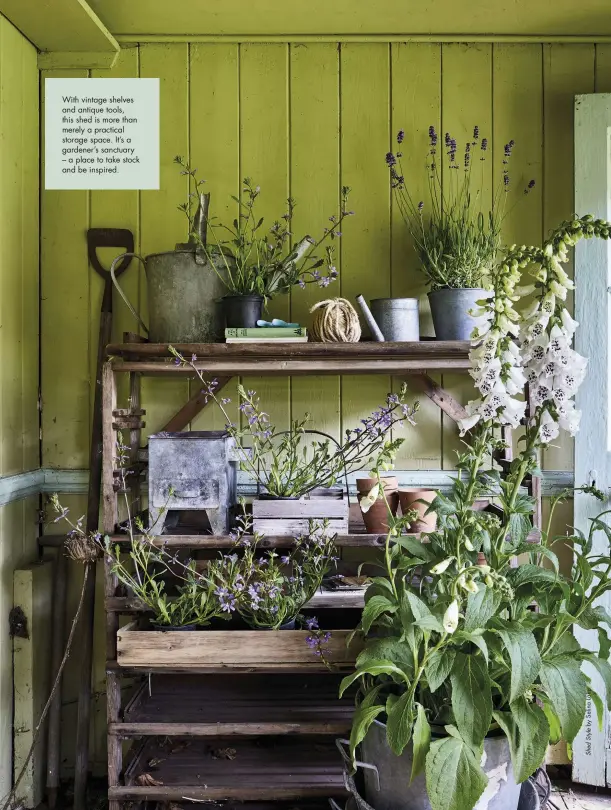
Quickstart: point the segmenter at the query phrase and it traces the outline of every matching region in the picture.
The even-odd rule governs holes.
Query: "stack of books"
[[[305,327],[297,326],[295,327],[261,327],[247,328],[243,327],[235,328],[225,328],[225,335],[226,343],[275,343],[279,342],[296,343],[304,343],[308,341],[307,332]]]

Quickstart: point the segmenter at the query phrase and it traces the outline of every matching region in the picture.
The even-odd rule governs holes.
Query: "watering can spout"
[[[369,308],[363,296],[364,295],[357,295],[356,301],[361,309],[364,317],[370,329],[373,336],[377,342],[385,342],[385,338]]]

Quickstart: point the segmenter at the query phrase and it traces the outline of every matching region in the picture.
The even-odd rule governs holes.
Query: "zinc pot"
[[[147,332],[151,343],[197,343],[216,342],[222,338],[222,313],[220,300],[226,288],[219,275],[225,272],[223,258],[212,256],[213,266],[202,251],[182,249],[172,251],[150,255],[143,258],[135,254],[122,254],[126,256],[133,256],[143,263],[146,272],[149,325],[145,324],[119,286],[114,273],[115,265],[124,257],[118,256],[111,265],[111,274],[116,288],[132,313]]]
[[[486,321],[485,316],[473,317],[468,311],[477,307],[476,301],[485,297],[489,294],[484,290],[479,288],[464,288],[460,289],[442,288],[428,293],[433,323],[437,340],[470,340],[473,330],[478,326],[482,326]]]
[[[386,341],[399,342],[408,342],[419,341],[419,319],[418,298],[379,298],[370,301],[370,310]]]
[[[366,512],[362,512],[363,519],[367,533],[373,534],[378,533],[386,533],[389,527],[387,521],[388,511],[384,498],[380,496],[376,501]],[[381,477],[384,494],[393,515],[397,513],[399,503],[398,486],[398,480],[395,476]],[[366,478],[357,478],[356,483],[359,503],[365,497],[378,482],[377,478],[368,477]]]
[[[225,295],[222,300],[226,328],[236,328],[240,327],[249,328],[253,328],[257,326],[257,321],[261,319],[264,300],[263,296],[253,295]]]
[[[432,810],[426,789],[425,774],[421,773],[410,783],[413,754],[411,742],[401,756],[396,756],[389,748],[386,737],[386,726],[375,719],[361,745],[362,761],[377,768],[379,779],[379,790],[375,772],[368,768],[364,768],[365,799],[376,810]],[[483,768],[489,779],[487,787],[475,806],[474,810],[517,810],[520,797],[521,786],[515,782],[510,755],[509,743],[504,735],[485,738]]]
[[[401,488],[399,491],[399,500],[402,514],[406,514],[409,510],[415,510],[418,514],[418,518],[410,524],[409,531],[415,533],[423,533],[435,531],[437,520],[436,512],[427,514],[428,506],[435,498],[437,493],[435,491],[416,488]],[[421,501],[427,501],[423,504]]]

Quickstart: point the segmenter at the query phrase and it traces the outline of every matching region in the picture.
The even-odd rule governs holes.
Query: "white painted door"
[[[605,240],[583,240],[577,245],[575,256],[575,316],[580,325],[576,335],[576,350],[589,358],[587,377],[577,396],[577,407],[582,410],[582,421],[575,445],[575,485],[595,482],[602,491],[611,492],[611,420],[610,416],[611,386],[610,316],[611,294],[611,246]],[[579,216],[590,212],[595,218],[611,219],[611,94],[578,95],[575,100],[575,211]],[[603,730],[599,732],[595,707],[588,701],[586,720],[573,747],[573,779],[578,782],[599,786],[611,786],[611,715],[606,710]],[[611,502],[602,504],[590,496],[579,493],[575,499],[575,527],[586,533],[589,528],[589,520],[603,510],[611,508]],[[576,627],[575,635],[585,647],[598,651],[598,641],[596,631],[586,631]],[[604,695],[604,688],[598,675],[591,670],[592,685],[600,695]],[[608,540],[604,537],[598,537],[598,550],[609,553]],[[607,593],[603,604],[610,610],[611,600]]]

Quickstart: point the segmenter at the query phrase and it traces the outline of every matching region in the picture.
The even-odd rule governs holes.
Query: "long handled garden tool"
[[[89,262],[104,281],[104,289],[101,307],[90,453],[88,498],[86,524],[88,532],[98,532],[102,467],[102,370],[105,357],[105,348],[111,342],[112,319],[112,294],[113,282],[109,271],[102,266],[97,255],[97,248],[119,248],[121,252],[134,253],[134,240],[132,232],[126,229],[94,228],[87,231],[87,241]],[[75,769],[74,810],[86,810],[86,793],[89,758],[89,741],[94,613],[95,595],[95,562],[86,562],[85,566],[90,566],[81,625],[81,667],[78,698]],[[126,256],[115,269],[115,276],[122,274],[128,268],[132,256]]]

